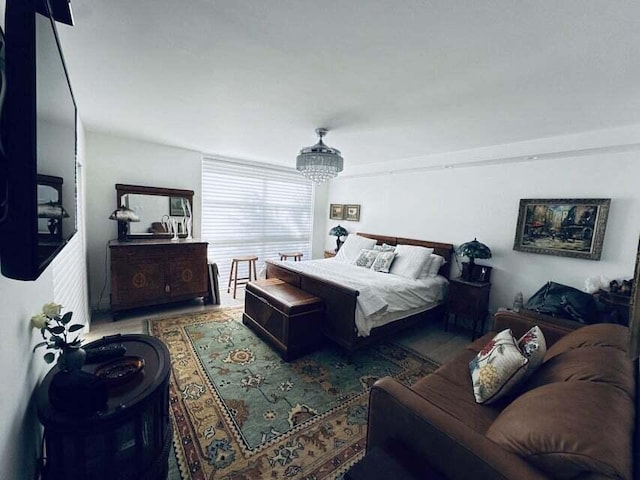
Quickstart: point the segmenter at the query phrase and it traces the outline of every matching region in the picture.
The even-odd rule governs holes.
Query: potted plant
[[[44,341],[39,343],[34,347],[33,351],[41,347],[46,347],[47,351],[44,356],[45,363],[53,363],[57,351],[61,352],[56,363],[62,371],[79,370],[84,364],[86,353],[81,347],[82,341],[78,332],[74,339],[72,334],[83,329],[84,325],[71,323],[72,312],[68,312],[61,316],[62,306],[55,303],[49,303],[44,305],[40,314],[35,315],[30,319],[33,327],[40,329]]]

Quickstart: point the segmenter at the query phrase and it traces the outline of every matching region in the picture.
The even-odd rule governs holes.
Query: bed
[[[284,262],[267,260],[266,278],[278,278],[305,291],[322,298],[325,303],[325,314],[323,333],[330,339],[349,351],[353,351],[364,346],[396,333],[420,322],[427,321],[438,321],[442,319],[445,311],[444,295],[434,302],[427,302],[423,305],[400,312],[396,311],[381,315],[379,320],[375,315],[371,316],[369,325],[363,325],[362,316],[359,312],[358,297],[363,289],[356,287],[353,281],[338,281],[323,277],[320,272],[322,262],[332,262],[332,259],[305,262]],[[448,279],[453,249],[451,244],[362,233],[358,233],[359,236],[376,240],[377,244],[399,245],[399,244],[420,246],[434,249],[434,253],[443,256],[447,262],[438,270],[439,278],[436,282],[442,283],[444,279]],[[307,271],[300,264],[309,264]],[[363,337],[363,329],[367,335]]]

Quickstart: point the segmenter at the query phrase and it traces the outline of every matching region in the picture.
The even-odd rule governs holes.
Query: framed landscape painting
[[[601,257],[603,243],[610,204],[610,199],[521,199],[520,203],[514,245],[514,250],[533,253],[597,260]]]

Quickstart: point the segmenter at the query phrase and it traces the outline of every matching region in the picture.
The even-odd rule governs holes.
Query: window
[[[311,259],[311,239],[313,216],[313,185],[295,170],[273,166],[264,166],[248,162],[236,162],[208,157],[204,157],[202,164],[202,239],[209,242],[208,251],[209,260],[218,264],[222,287],[227,283],[232,257],[254,255],[258,256],[258,272],[263,268],[265,259],[278,259],[281,252],[302,252],[305,259]],[[238,277],[247,277],[246,263],[239,265]]]

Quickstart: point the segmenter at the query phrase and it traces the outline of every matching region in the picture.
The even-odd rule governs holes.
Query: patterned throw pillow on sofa
[[[538,326],[534,326],[519,339],[517,343],[523,355],[528,358],[527,371],[527,376],[533,373],[543,362],[547,350],[545,338],[542,331]]]
[[[509,328],[497,334],[478,354],[469,364],[476,403],[489,404],[499,399],[520,383],[525,377],[529,360],[520,350]]]

